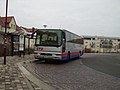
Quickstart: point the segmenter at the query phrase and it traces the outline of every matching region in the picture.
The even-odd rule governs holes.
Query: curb
[[[22,66],[22,63],[24,62],[21,62],[17,63],[17,64],[19,68],[27,79],[34,83],[36,85],[43,90],[55,90],[53,87],[45,83],[39,79],[34,75],[30,73],[27,69]],[[30,88],[32,88],[31,86]],[[29,83],[28,82],[28,84],[29,84]]]

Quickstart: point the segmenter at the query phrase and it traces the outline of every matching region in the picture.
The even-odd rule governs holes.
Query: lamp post
[[[8,5],[8,0],[6,0],[6,10],[5,23],[5,29],[4,42],[4,65],[6,65],[6,43],[7,31],[7,17]]]

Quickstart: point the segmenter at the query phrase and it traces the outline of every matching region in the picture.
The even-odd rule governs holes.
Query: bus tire
[[[70,51],[68,51],[68,60],[70,60]]]
[[[79,51],[79,60],[81,56],[81,51]]]

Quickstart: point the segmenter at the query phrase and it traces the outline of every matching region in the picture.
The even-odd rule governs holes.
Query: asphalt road
[[[115,76],[120,78],[120,53],[118,54],[113,53],[111,54],[87,54],[85,55],[83,61],[82,59],[83,64],[98,71],[111,75]]]
[[[30,72],[35,73],[36,73],[39,78],[39,79],[53,87],[57,90],[120,90],[120,54],[85,54],[80,58],[82,59],[78,59],[65,63],[44,63],[44,60],[39,62],[34,62],[25,64],[25,66]],[[82,60],[82,64],[81,62]]]

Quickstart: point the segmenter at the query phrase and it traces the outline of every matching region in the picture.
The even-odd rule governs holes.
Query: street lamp
[[[5,29],[4,42],[4,65],[6,65],[6,43],[7,31],[7,17],[8,5],[8,0],[6,0],[6,10],[5,23]]]

